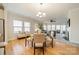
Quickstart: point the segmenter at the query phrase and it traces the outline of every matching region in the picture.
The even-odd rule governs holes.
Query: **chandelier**
[[[36,14],[36,16],[41,18],[46,16],[46,13],[42,11],[39,10],[39,12]],[[40,3],[40,7],[42,7],[43,3]],[[41,8],[40,8],[41,9]]]
[[[42,18],[40,17],[45,17],[46,15],[46,13],[42,12],[38,12],[36,16]]]

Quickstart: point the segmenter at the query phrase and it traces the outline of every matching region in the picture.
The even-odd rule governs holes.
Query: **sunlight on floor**
[[[17,44],[14,46],[13,47],[13,53],[16,54],[20,54],[20,52],[24,51],[23,47],[21,45]]]

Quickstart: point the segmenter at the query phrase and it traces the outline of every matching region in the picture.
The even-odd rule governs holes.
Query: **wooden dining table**
[[[25,46],[26,48],[27,44],[26,42],[30,39],[28,39],[29,37],[31,39],[32,47],[33,47],[34,38],[32,36],[32,39],[30,35],[26,35],[28,36],[21,37],[17,39],[25,39]],[[51,45],[53,49],[53,37],[51,36],[47,36],[51,38],[51,42],[52,44]],[[46,45],[46,41],[45,42],[45,47]],[[46,40],[48,39],[44,39]]]

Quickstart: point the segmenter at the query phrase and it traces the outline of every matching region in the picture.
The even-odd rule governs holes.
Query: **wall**
[[[27,21],[31,23],[31,33],[34,32],[34,26],[35,28],[34,24],[39,22],[33,19],[28,17],[24,17],[20,15],[13,13],[9,11],[7,11],[7,18],[6,25],[7,25],[6,28],[7,26],[6,30],[7,34],[6,32],[7,36],[7,41],[14,39],[13,30],[13,20],[18,20]]]
[[[2,9],[0,9],[0,19],[4,19],[4,10]],[[0,48],[0,55],[3,55],[4,51],[4,49],[2,48]],[[3,29],[1,29],[2,27],[1,23],[3,22],[0,20],[0,33],[2,33]]]
[[[3,9],[0,9],[0,19],[3,19],[4,17],[4,13]]]
[[[3,40],[3,20],[0,19],[0,42],[4,41]]]
[[[3,31],[3,21],[2,20],[4,16],[4,12],[3,9],[0,9],[0,32],[2,35]]]
[[[78,43],[79,45],[79,8],[75,9],[74,9],[70,11],[69,12],[68,16],[70,19],[70,27],[69,31],[70,35],[69,33],[69,38],[70,42]]]

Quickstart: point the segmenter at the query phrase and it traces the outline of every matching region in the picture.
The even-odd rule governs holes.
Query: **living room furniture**
[[[52,49],[53,47],[53,37],[52,36],[48,36],[52,39],[51,43]]]
[[[28,38],[32,37],[29,35],[31,34],[21,33],[22,32],[18,33],[17,38],[18,40],[25,39],[25,47],[26,47],[28,39]]]
[[[33,39],[34,47],[34,56],[35,54],[35,49],[42,49],[44,55],[45,42],[45,38],[44,34],[34,34],[34,41]]]

